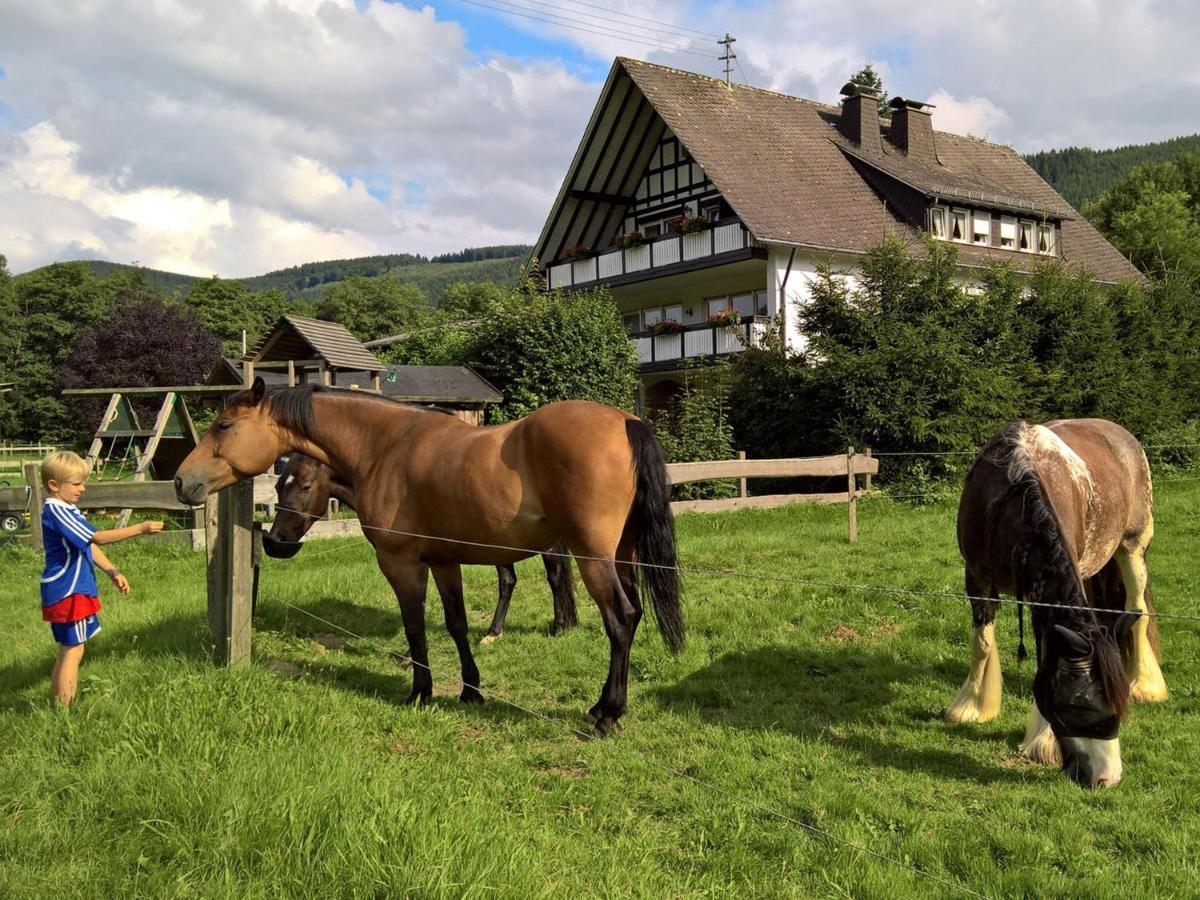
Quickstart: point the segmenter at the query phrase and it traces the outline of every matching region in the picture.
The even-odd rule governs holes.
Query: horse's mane
[[[1021,520],[1026,532],[1024,540],[1015,547],[1013,562],[1017,599],[1090,609],[1059,609],[1033,607],[1034,623],[1043,622],[1047,628],[1057,623],[1070,628],[1088,639],[1092,647],[1091,661],[1106,700],[1122,719],[1128,709],[1129,682],[1116,641],[1101,639],[1111,636],[1111,631],[1101,625],[1083,588],[1075,562],[1066,545],[1058,516],[1047,496],[1030,449],[1032,426],[1021,419],[1008,425],[984,447],[980,455],[1005,474],[1008,488],[989,500],[987,512],[988,546],[994,546],[995,530],[1002,524],[1004,507],[1015,498],[1020,500]]]
[[[404,402],[371,392],[313,384],[306,384],[280,390],[267,394],[263,401],[273,420],[297,434],[310,435],[314,426],[314,419],[312,399],[314,394],[322,394],[350,398],[388,405],[393,408],[402,408],[442,413],[453,417],[452,411]],[[250,391],[243,391],[234,396],[229,402],[233,405],[250,403]]]

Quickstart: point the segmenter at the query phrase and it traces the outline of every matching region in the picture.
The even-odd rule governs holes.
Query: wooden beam
[[[137,453],[137,465],[132,479],[133,483],[145,482],[147,473],[152,465],[154,457],[173,408],[176,398],[176,394],[172,392],[165,395],[159,409],[152,431],[145,448]],[[119,515],[116,527],[123,528],[127,526],[132,508],[123,508]]]
[[[192,385],[190,386],[118,387],[66,389],[61,392],[65,396],[90,396],[107,395],[118,393],[131,397],[163,395],[167,393],[209,395],[227,395],[241,390],[240,385]]]
[[[238,667],[250,664],[253,586],[253,486],[247,479],[219,493],[217,501],[217,526],[215,530],[215,548],[211,553],[208,607],[214,642],[215,658],[218,663],[230,667]]]
[[[32,491],[29,504],[32,544],[35,549],[41,551],[44,546],[44,541],[42,529],[42,507],[44,500],[44,490],[41,480],[39,463],[26,463],[23,468],[26,484]]]
[[[587,190],[572,189],[568,191],[568,196],[573,199],[598,203],[629,206],[635,198],[619,195]]]
[[[854,446],[849,446],[846,461],[846,467],[848,483],[847,491],[848,505],[848,530],[850,543],[856,543],[858,534],[857,515],[857,499],[858,493],[856,481],[855,466],[856,455]]]
[[[114,391],[102,417],[95,435],[87,453],[86,460],[90,469],[98,458],[103,446],[103,439],[100,432],[104,432],[115,415],[118,404],[121,398],[121,393]]]
[[[846,455],[808,458],[791,458],[752,460],[727,460],[704,462],[667,464],[667,468],[672,484],[727,478],[796,477],[834,477],[846,474],[847,466]],[[878,473],[878,460],[857,455],[853,462],[855,474]]]

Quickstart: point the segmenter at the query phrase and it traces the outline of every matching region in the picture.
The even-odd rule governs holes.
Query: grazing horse
[[[267,395],[261,378],[233,397],[177,471],[175,486],[180,502],[196,506],[210,493],[267,470],[281,454],[300,451],[339,471],[352,487],[364,533],[375,548],[378,564],[397,595],[413,665],[413,685],[407,703],[421,703],[433,695],[423,613],[428,573],[433,574],[460,658],[463,702],[481,702],[479,674],[471,652],[462,589],[460,564],[509,565],[564,541],[576,559],[585,586],[597,604],[610,642],[609,675],[589,715],[601,735],[616,729],[626,708],[629,651],[642,614],[641,589],[648,592],[663,641],[673,653],[684,641],[669,481],[661,448],[646,423],[618,409],[584,401],[553,402],[514,422],[481,429],[439,412],[405,406],[366,393],[302,386]]]
[[[1031,603],[1038,665],[1033,685],[1035,705],[1021,750],[1030,760],[1061,765],[1070,777],[1084,786],[1110,786],[1122,777],[1118,730],[1130,700],[1166,700],[1167,690],[1159,665],[1152,612],[1146,555],[1153,533],[1151,475],[1139,441],[1118,425],[1101,419],[1056,420],[1043,425],[1011,424],[985,445],[967,475],[959,508],[957,530],[973,612],[971,673],[945,714],[950,722],[987,721],[999,714],[1001,693],[1000,660],[995,641],[994,622],[1001,592]]]
[[[299,452],[290,456],[276,483],[277,506],[271,529],[263,534],[263,548],[267,555],[276,558],[292,558],[303,548],[301,540],[315,522],[325,517],[331,497],[351,508],[355,507],[353,488],[331,468]],[[554,603],[554,616],[550,633],[555,634],[577,625],[575,599],[566,546],[560,543],[542,556]],[[480,643],[489,643],[501,635],[517,579],[514,564],[496,565],[499,578],[499,597],[491,625]]]

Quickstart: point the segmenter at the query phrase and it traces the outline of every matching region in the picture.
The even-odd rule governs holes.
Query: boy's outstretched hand
[[[140,534],[145,535],[154,534],[162,531],[164,526],[163,521],[145,521],[140,524]]]
[[[114,571],[109,574],[110,579],[114,585],[122,595],[126,595],[130,593],[131,588],[127,580],[123,574],[118,571]],[[162,523],[156,523],[161,526]]]

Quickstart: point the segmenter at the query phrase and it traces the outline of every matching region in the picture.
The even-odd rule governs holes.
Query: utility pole
[[[726,31],[724,38],[716,43],[724,47],[723,56],[717,58],[725,64],[724,70],[726,85],[730,86],[730,79],[733,61],[737,58],[736,54],[732,53],[732,45],[736,40]]]

